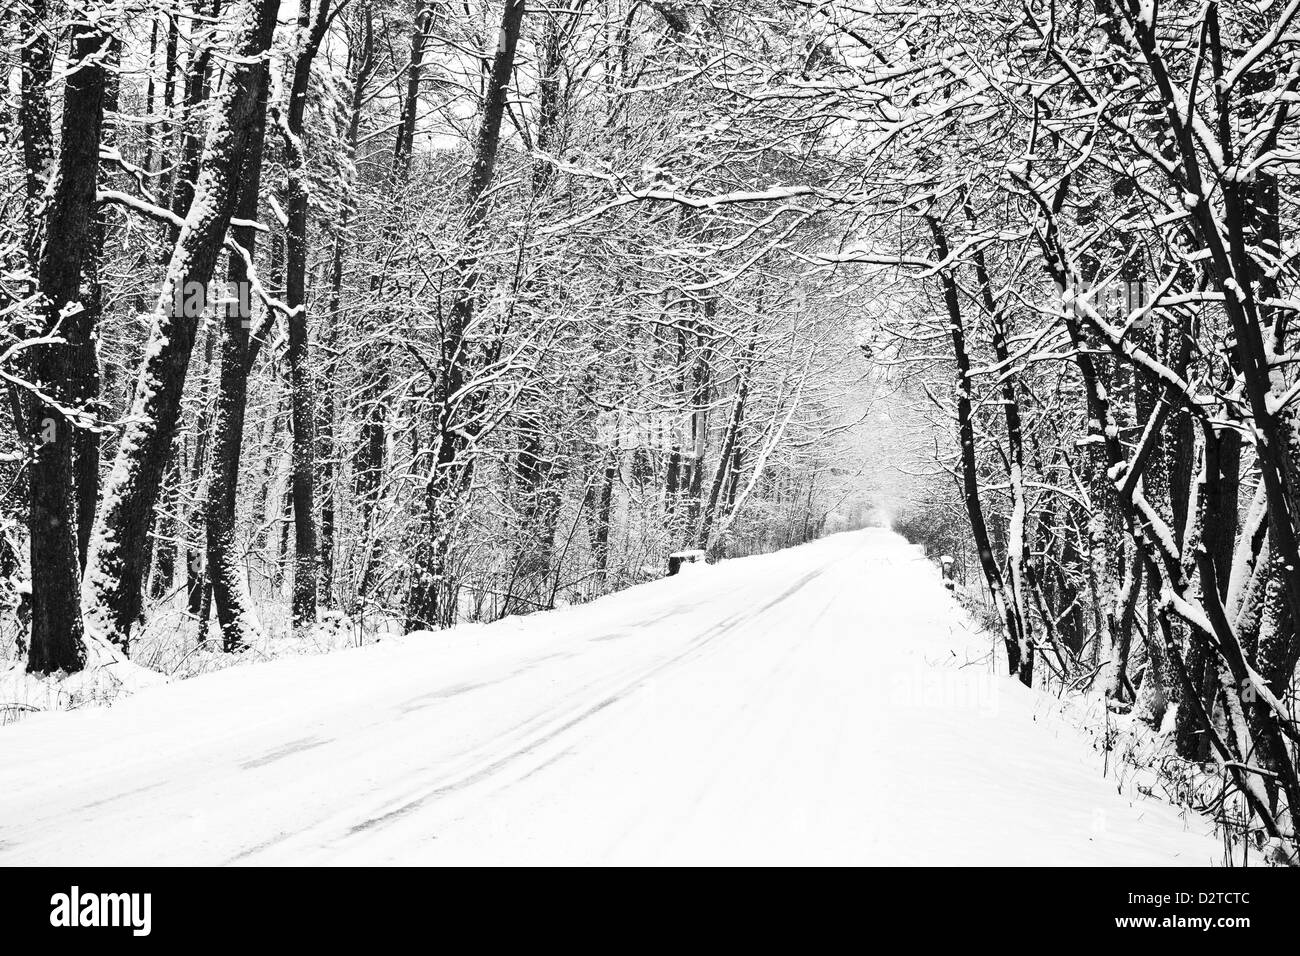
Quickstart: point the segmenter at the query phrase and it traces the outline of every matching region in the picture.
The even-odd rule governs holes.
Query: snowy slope
[[[113,708],[41,715],[0,730],[0,864],[221,864],[501,863],[1210,864],[1221,855],[1205,823],[1154,799],[1120,793],[1101,774],[1100,757],[1033,694],[989,671],[987,637],[970,631],[932,567],[889,531],[846,533],[778,554],[733,561],[638,587],[589,605],[342,652],[242,667],[142,692]]]

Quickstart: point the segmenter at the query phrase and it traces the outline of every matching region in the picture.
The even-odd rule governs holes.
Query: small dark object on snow
[[[705,563],[706,555],[705,550],[685,550],[670,554],[668,558],[668,576],[673,576],[677,574],[683,564]]]

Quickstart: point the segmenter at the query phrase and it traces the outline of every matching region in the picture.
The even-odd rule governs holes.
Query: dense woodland
[[[907,477],[894,525],[933,550],[969,560],[971,592],[985,595],[1010,673],[1037,687],[1086,692],[1171,734],[1178,757],[1221,774],[1245,832],[1285,855],[1300,833],[1295,676],[1300,652],[1300,377],[1294,369],[1300,0],[1055,0],[906,4],[765,0],[747,2],[314,0],[71,3],[10,0],[4,18],[8,96],[0,146],[3,376],[8,400],[0,453],[7,650],[38,672],[75,671],[102,655],[123,654],[169,671],[194,652],[218,656],[335,621],[359,634],[431,629],[583,600],[658,573],[669,551],[695,547],[726,557],[792,544],[863,519],[865,478],[887,462]],[[888,401],[909,429],[871,436],[872,404]]]
[[[217,3],[14,4],[6,8],[11,99],[4,127],[6,382],[4,577],[30,582],[30,626],[9,624],[11,645],[36,671],[77,670],[100,644],[168,668],[197,643],[232,651],[256,645],[265,631],[345,619],[361,641],[378,630],[432,628],[579,601],[661,572],[668,552],[699,547],[720,556],[772,548],[817,536],[852,482],[834,443],[854,415],[835,399],[866,372],[844,327],[853,301],[798,281],[804,267],[777,251],[816,243],[796,230],[806,211],[749,209],[713,194],[796,176],[804,153],[747,148],[749,120],[730,121],[728,97],[703,77],[706,43],[694,20],[643,3],[523,5],[319,1],[302,7]]]

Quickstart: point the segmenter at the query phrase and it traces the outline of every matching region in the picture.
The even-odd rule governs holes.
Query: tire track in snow
[[[409,816],[447,796],[493,779],[505,770],[598,715],[668,669],[683,664],[703,652],[718,639],[759,618],[856,553],[850,552],[838,556],[806,573],[775,596],[756,606],[732,613],[705,630],[685,648],[669,658],[642,670],[594,703],[563,719],[520,744],[510,745],[508,752],[448,779],[442,779],[412,796],[389,802],[388,806],[359,822],[351,824],[326,845],[333,847],[343,846]],[[247,849],[226,860],[230,864],[246,862],[258,854],[310,833],[311,826],[281,834]],[[693,609],[679,607],[633,626],[645,628]],[[514,731],[507,732],[472,749],[479,751],[491,750]],[[725,594],[728,601],[743,593],[744,588],[737,588]],[[538,723],[535,715],[514,729]],[[530,769],[521,779],[536,773],[539,767]],[[527,670],[541,661],[533,661],[522,669]]]

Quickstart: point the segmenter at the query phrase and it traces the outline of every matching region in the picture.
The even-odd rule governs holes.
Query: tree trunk
[[[980,563],[993,603],[1005,627],[1004,642],[1008,658],[1009,670],[1028,686],[1032,686],[1033,654],[1027,643],[1015,607],[1007,600],[1002,578],[991,546],[980,499],[972,410],[970,368],[956,282],[949,270],[943,269],[941,277],[957,371],[956,385],[959,437],[961,448],[962,476],[965,502]],[[938,262],[947,262],[950,252],[944,231],[936,219],[927,216]]]
[[[151,322],[151,333],[131,413],[131,423],[126,427],[109,477],[84,582],[83,607],[94,628],[112,641],[125,644],[140,609],[141,583],[149,523],[156,502],[159,481],[166,466],[198,319],[178,306],[194,288],[206,288],[221,249],[237,197],[236,180],[250,144],[259,104],[258,89],[275,24],[279,0],[244,0],[234,17],[238,27],[228,78],[216,100],[191,209],[181,228]]]
[[[62,339],[33,348],[31,374],[48,400],[31,396],[27,416],[34,453],[28,470],[32,587],[32,616],[27,669],[41,673],[81,670],[86,660],[82,615],[78,603],[79,572],[73,458],[77,426],[72,419],[92,396],[93,378],[82,359],[91,339],[87,312],[77,307],[83,269],[92,251],[92,237],[106,81],[105,61],[113,39],[88,16],[73,25],[69,65],[67,69],[57,177],[46,214],[44,240],[38,259],[41,334]]]
[[[747,356],[742,359],[738,374],[739,379],[730,416],[725,430],[718,464],[710,489],[708,500],[703,513],[696,545],[699,549],[707,547],[724,486],[733,469],[738,448],[739,436],[743,427],[749,388],[749,362]]]
[[[286,252],[286,297],[289,310],[287,316],[293,434],[291,475],[295,537],[295,550],[292,619],[294,628],[306,627],[316,620],[318,573],[314,486],[315,476],[315,403],[309,366],[308,311],[306,284],[308,229],[308,197],[306,161],[303,142],[306,100],[312,65],[330,21],[330,0],[319,0],[314,18],[308,1],[300,3],[298,29],[302,36],[295,64],[286,118],[281,119],[288,169]]]
[[[499,41],[486,86],[483,110],[466,197],[466,253],[456,265],[457,284],[440,350],[437,389],[438,403],[435,459],[425,486],[425,526],[417,554],[406,610],[408,630],[439,626],[438,595],[443,586],[451,533],[446,520],[454,502],[470,484],[473,468],[472,449],[461,425],[464,412],[452,403],[459,398],[468,378],[466,336],[474,316],[479,267],[475,249],[486,210],[484,195],[493,178],[503,119],[525,7],[523,0],[506,0],[498,35]],[[442,617],[450,621],[456,609]]]
[[[387,343],[382,341],[383,325],[380,321],[368,330],[374,339],[363,348],[359,364],[362,376],[358,413],[362,420],[357,448],[353,460],[354,485],[358,501],[358,529],[368,536],[373,532],[374,514],[381,496],[387,440],[387,405],[390,381]],[[423,2],[417,12],[412,33],[410,61],[395,143],[389,187],[395,195],[409,177],[426,39],[432,16],[432,9]],[[357,589],[357,606],[363,606],[371,588],[375,558],[373,543],[364,549]],[[373,34],[368,11],[364,15],[363,42],[368,60]],[[383,230],[383,239],[389,243],[396,242],[397,230],[396,220],[391,214]],[[375,272],[369,280],[372,297],[381,297],[381,275]],[[355,146],[355,126],[361,103],[359,98],[354,100],[353,119],[353,142]]]
[[[1006,316],[996,303],[983,249],[977,246],[972,254],[983,307],[991,325],[994,354],[999,365],[1008,451],[1008,481],[1011,491],[1012,507],[1007,537],[1007,562],[1010,581],[1010,592],[1016,618],[1021,630],[1022,666],[1032,667],[1032,656],[1024,653],[1033,643],[1026,591],[1029,574],[1026,555],[1027,507],[1024,483],[1024,463],[1022,429],[1015,377],[1006,365],[1010,359],[1005,325]],[[967,219],[974,220],[974,212],[968,198],[964,203]],[[1021,673],[1021,681],[1032,686],[1032,674]]]
[[[210,327],[205,330],[199,392],[200,411],[194,429],[194,449],[190,467],[190,483],[193,491],[186,505],[185,513],[187,610],[196,620],[200,620],[199,643],[203,642],[205,633],[201,621],[204,604],[210,597],[207,570],[204,559],[204,546],[200,538],[203,533],[198,518],[203,512],[202,486],[208,467],[208,443],[210,437],[214,398],[209,395],[210,379],[216,341],[216,330]]]
[[[205,511],[209,581],[225,652],[236,652],[251,646],[262,632],[246,587],[245,576],[235,554],[236,508],[246,409],[248,376],[251,370],[250,338],[252,311],[247,260],[234,249],[228,254],[228,281],[233,295],[223,312],[218,396],[215,403],[214,444]],[[240,174],[240,193],[235,215],[243,221],[257,220],[269,77],[265,70],[257,80],[258,105],[246,158]],[[257,232],[250,225],[232,228],[232,239],[253,260]]]
[[[106,227],[106,213],[100,206],[93,215],[90,247],[84,261],[84,282],[87,287],[86,313],[83,319],[86,334],[76,350],[76,377],[82,383],[83,407],[93,407],[97,415],[103,410],[100,402],[102,385],[97,344],[97,331],[103,314],[104,294],[100,272],[100,261],[103,255]],[[77,505],[77,536],[79,568],[84,571],[99,495],[99,477],[101,453],[99,429],[83,428],[77,430],[74,440],[74,480]],[[117,113],[121,85],[116,69],[120,61],[120,41],[112,36],[109,40],[108,67],[105,71],[103,113]],[[101,140],[112,141],[107,131],[101,131]]]

